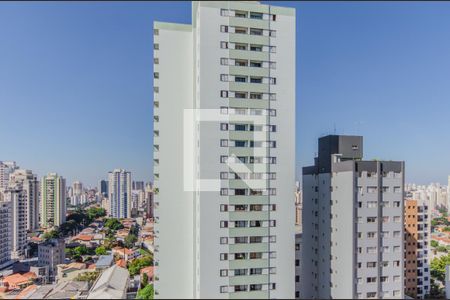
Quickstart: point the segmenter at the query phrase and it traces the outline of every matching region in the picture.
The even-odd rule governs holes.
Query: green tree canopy
[[[154,265],[153,264],[153,260],[151,257],[147,256],[144,257],[136,258],[128,264],[128,269],[130,273],[131,277],[132,276],[139,274],[140,270],[145,267]]]
[[[137,236],[133,234],[128,234],[127,237],[125,237],[124,243],[125,247],[129,248],[133,248],[135,243],[136,243],[137,239]]]
[[[106,250],[105,246],[100,246],[98,247],[97,247],[95,251],[96,255],[105,255],[107,254],[107,250]]]
[[[431,276],[441,281],[444,281],[445,277],[445,266],[449,264],[450,264],[450,253],[449,255],[445,255],[439,258],[437,258],[437,257],[432,260],[430,265],[431,269]]]
[[[434,249],[435,248],[439,246],[439,243],[435,240],[431,240],[431,245]]]
[[[137,294],[137,299],[154,299],[154,289],[152,284],[149,284],[144,287],[144,288],[139,290]]]

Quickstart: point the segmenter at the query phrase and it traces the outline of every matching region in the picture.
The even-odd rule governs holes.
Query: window
[[[247,34],[247,28],[243,27],[235,27],[235,33],[240,34]]]
[[[377,277],[367,277],[367,283],[375,283],[377,281]]]
[[[224,123],[221,123],[221,130],[223,131],[227,131],[228,129],[228,124]]]
[[[253,19],[261,19],[262,21],[263,17],[263,14],[261,13],[254,12],[250,12],[250,18]]]
[[[276,21],[276,15],[272,15],[272,21]]]
[[[367,189],[367,193],[376,193],[377,191],[377,187],[375,186],[368,186]]]
[[[235,59],[235,66],[248,66],[248,62],[247,60]]]
[[[159,79],[159,72],[154,72],[154,77],[155,79]]]
[[[243,92],[235,92],[235,98],[243,99],[247,98],[247,93]]]
[[[224,25],[221,25],[221,32],[227,33],[228,31],[228,26]]]
[[[221,16],[229,16],[229,10],[225,9],[221,9]]]
[[[250,35],[263,35],[263,30],[261,29],[254,28],[250,28]]]
[[[370,208],[375,208],[379,205],[377,205],[377,201],[368,201],[367,203],[367,207]]]
[[[376,238],[377,234],[376,232],[368,232],[367,234],[367,238],[371,239]]]
[[[270,78],[270,79],[269,83],[273,85],[276,85],[276,78]]]
[[[235,82],[241,82],[245,83],[247,80],[247,78],[243,76],[235,76]]]
[[[228,238],[226,237],[221,237],[220,240],[220,244],[228,244]]]
[[[261,99],[263,98],[263,94],[261,93],[250,93],[250,99]]]
[[[228,145],[228,140],[225,140],[223,138],[220,142],[221,147],[227,147]]]
[[[250,243],[261,243],[262,241],[262,237],[260,236],[251,236],[250,239]]]
[[[381,276],[380,279],[381,282],[387,283],[389,281],[388,278],[390,277],[386,276]]]
[[[367,217],[367,223],[375,223],[377,218],[375,217]]]
[[[242,292],[247,291],[247,285],[235,285],[234,287],[234,291],[237,292]]]
[[[276,37],[276,31],[274,30],[270,30],[269,32],[269,36],[272,37]]]
[[[220,45],[222,49],[228,49],[228,42],[222,41],[221,41]]]
[[[394,222],[401,222],[401,217],[399,216],[394,216],[393,218]]]
[[[235,17],[246,18],[247,18],[247,12],[243,11],[235,11]]]
[[[228,157],[226,156],[221,156],[220,159],[221,164],[222,163],[226,163],[228,159]]]
[[[394,188],[394,193],[401,193],[401,187],[397,186],[395,187]]]
[[[159,58],[156,58],[155,56],[154,60],[154,64],[159,64]]]
[[[220,288],[220,292],[223,293],[227,293],[228,291],[228,286],[221,286]]]
[[[220,211],[223,212],[227,212],[228,210],[228,205],[224,204],[220,205]]]
[[[155,86],[154,89],[154,93],[159,93],[159,87]]]
[[[248,242],[248,238],[246,237],[235,237],[234,240],[235,244],[243,244]]]
[[[159,50],[159,44],[158,43],[154,43],[154,50]]]
[[[228,228],[228,221],[221,221],[220,223],[220,227],[223,228]]]
[[[262,284],[251,284],[250,287],[250,291],[257,291],[262,290]]]
[[[221,269],[220,272],[220,276],[223,277],[227,277],[228,275],[228,270],[226,269]]]
[[[367,262],[366,266],[368,267],[366,268],[375,268],[376,266],[376,262]]]
[[[260,67],[258,68],[262,67],[262,62],[260,61],[250,61],[250,66],[253,67]]]
[[[220,193],[220,195],[227,196],[228,194],[228,189],[226,188],[221,188]]]
[[[250,271],[250,275],[261,275],[262,273],[262,268],[251,268]]]
[[[228,59],[226,58],[221,58],[220,61],[221,65],[228,65]]]
[[[366,249],[367,253],[372,253],[370,254],[376,253],[376,247],[367,247]]]
[[[246,44],[242,44],[236,43],[235,46],[235,50],[247,50],[247,46]]]
[[[221,74],[220,76],[220,80],[223,81],[228,81],[228,75],[224,74]]]
[[[366,297],[369,298],[375,298],[376,296],[376,292],[367,292]]]
[[[262,83],[262,77],[250,77],[250,82],[253,83]]]
[[[222,90],[220,94],[221,97],[223,98],[227,98],[228,96],[228,91]]]
[[[250,45],[250,51],[256,51],[261,52],[262,50],[262,46],[260,45]]]
[[[389,216],[383,216],[382,220],[384,224],[385,223],[389,222]]]
[[[393,275],[393,281],[396,282],[400,282],[400,276],[399,275],[395,275],[394,277]]]
[[[154,35],[159,35],[159,29],[154,29],[153,32]]]

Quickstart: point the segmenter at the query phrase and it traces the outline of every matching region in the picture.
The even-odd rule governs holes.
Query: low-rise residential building
[[[38,245],[38,252],[39,264],[45,266],[49,266],[49,280],[52,281],[57,275],[57,265],[65,263],[65,243],[64,239],[51,239]]]
[[[102,270],[106,269],[110,267],[114,264],[114,257],[111,253],[111,255],[100,255],[95,265],[97,270]]]
[[[136,251],[126,248],[116,247],[112,249],[112,253],[113,255],[117,255],[120,257],[125,259],[126,261],[131,260],[139,256],[141,254],[137,251]]]
[[[148,279],[148,282],[152,282],[153,281],[154,271],[154,266],[147,266],[149,267],[145,267],[140,270],[140,273],[141,279],[143,275],[146,274]]]
[[[126,299],[129,282],[129,273],[127,269],[114,265],[103,272],[95,282],[89,292],[87,299]]]
[[[61,264],[57,265],[57,282],[66,281],[71,281],[75,279],[78,275],[86,272],[87,271],[94,271],[92,270],[87,270],[87,267],[85,263],[73,262],[74,263],[66,264]]]

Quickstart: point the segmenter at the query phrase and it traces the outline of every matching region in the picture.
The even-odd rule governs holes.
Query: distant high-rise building
[[[41,227],[47,227],[58,226],[65,222],[66,218],[66,189],[65,182],[66,182],[64,178],[55,173],[49,173],[48,175],[43,177],[41,183]]]
[[[155,232],[155,263],[159,265],[155,270],[155,292],[157,298],[293,298],[295,294],[295,224],[293,187],[295,182],[295,49],[296,12],[293,8],[267,5],[254,1],[193,1],[192,6],[192,24],[154,22],[154,138]]]
[[[133,181],[132,184],[132,189],[134,190],[138,190],[143,191],[145,186],[144,185],[144,181]]]
[[[83,186],[81,182],[77,181],[74,181],[72,187],[73,185],[73,195],[76,195],[81,196],[83,192]]]
[[[99,185],[99,190],[100,194],[106,197],[108,196],[108,181],[104,180],[100,180]]]
[[[404,204],[405,208],[405,265],[405,295],[409,296],[416,299],[424,299],[426,295],[430,295],[430,263],[428,255],[430,252],[430,248],[431,226],[428,208],[428,204],[424,201],[412,199],[406,199]]]
[[[131,218],[131,212],[131,173],[122,169],[116,169],[108,174],[109,182],[108,189],[109,187],[109,194],[108,199],[110,206],[109,213],[112,217],[117,218]]]
[[[11,223],[9,229],[11,232],[11,258],[16,259],[23,258],[25,254],[26,245],[27,237],[27,227],[26,192],[21,186],[17,185],[12,185],[10,181],[9,185],[3,192],[3,201],[11,203]]]
[[[10,161],[0,161],[0,190],[8,187],[9,177],[9,176],[14,170],[18,168],[18,165],[17,167],[16,162]]]
[[[350,298],[404,298],[404,228],[403,224],[404,162],[396,161],[363,161],[363,138],[359,136],[346,136],[330,135],[319,139],[318,155],[313,166],[303,168],[303,221],[301,275],[301,298],[321,298],[325,299]]]
[[[153,210],[154,208],[154,197],[152,185],[149,183],[147,183],[145,187],[145,207],[146,217],[149,218],[153,218],[154,216]]]
[[[12,173],[10,175],[10,184],[17,188],[23,189],[25,191],[26,203],[26,228],[30,233],[39,228],[39,182],[36,175],[30,170],[17,169]]]

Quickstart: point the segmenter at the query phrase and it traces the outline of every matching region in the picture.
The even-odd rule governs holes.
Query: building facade
[[[303,168],[303,235],[301,287],[301,298],[404,298],[404,261],[403,257],[404,229],[403,225],[404,163],[392,161],[363,161],[362,136],[344,136],[330,135],[319,139],[318,155],[313,166]]]
[[[64,178],[55,173],[50,173],[43,177],[41,183],[41,204],[40,202],[41,209],[40,222],[42,227],[48,228],[49,227],[58,226],[65,222],[66,218],[66,182]]]
[[[266,5],[253,1],[219,1],[215,2],[192,2],[192,24],[154,23],[154,145],[155,227],[155,298],[293,298],[295,294],[295,214],[293,189],[295,181],[295,9]]]
[[[49,276],[48,280],[51,282],[56,278],[57,274],[57,264],[65,264],[65,244],[64,239],[51,239],[42,243],[38,244],[38,261],[40,266],[48,266],[48,271],[49,269],[48,276]]]
[[[18,167],[14,161],[0,161],[0,190],[8,187],[9,177],[9,176],[14,170],[18,168]]]
[[[10,202],[11,223],[9,227],[11,240],[11,258],[14,259],[24,258],[27,244],[27,227],[26,229],[27,222],[26,197],[26,193],[21,185],[14,185],[10,182],[8,187],[3,192],[3,201]]]
[[[108,186],[109,188],[109,194],[108,199],[110,208],[109,209],[109,213],[111,217],[118,218],[131,218],[131,202],[132,198],[131,191],[131,173],[122,169],[116,169],[108,174],[109,182]]]
[[[405,273],[405,295],[415,298],[424,299],[430,292],[430,263],[429,259],[431,228],[428,206],[427,202],[413,199],[406,199],[405,202]]]
[[[11,257],[12,241],[12,229],[11,231],[12,223],[12,203],[9,201],[4,201],[4,195],[0,190],[0,238],[2,242],[0,244],[0,269],[4,268],[12,263]]]
[[[25,193],[26,211],[26,227],[27,231],[32,232],[39,228],[39,182],[36,175],[30,170],[17,169],[12,173],[10,175],[10,184],[18,188],[23,189]]]

